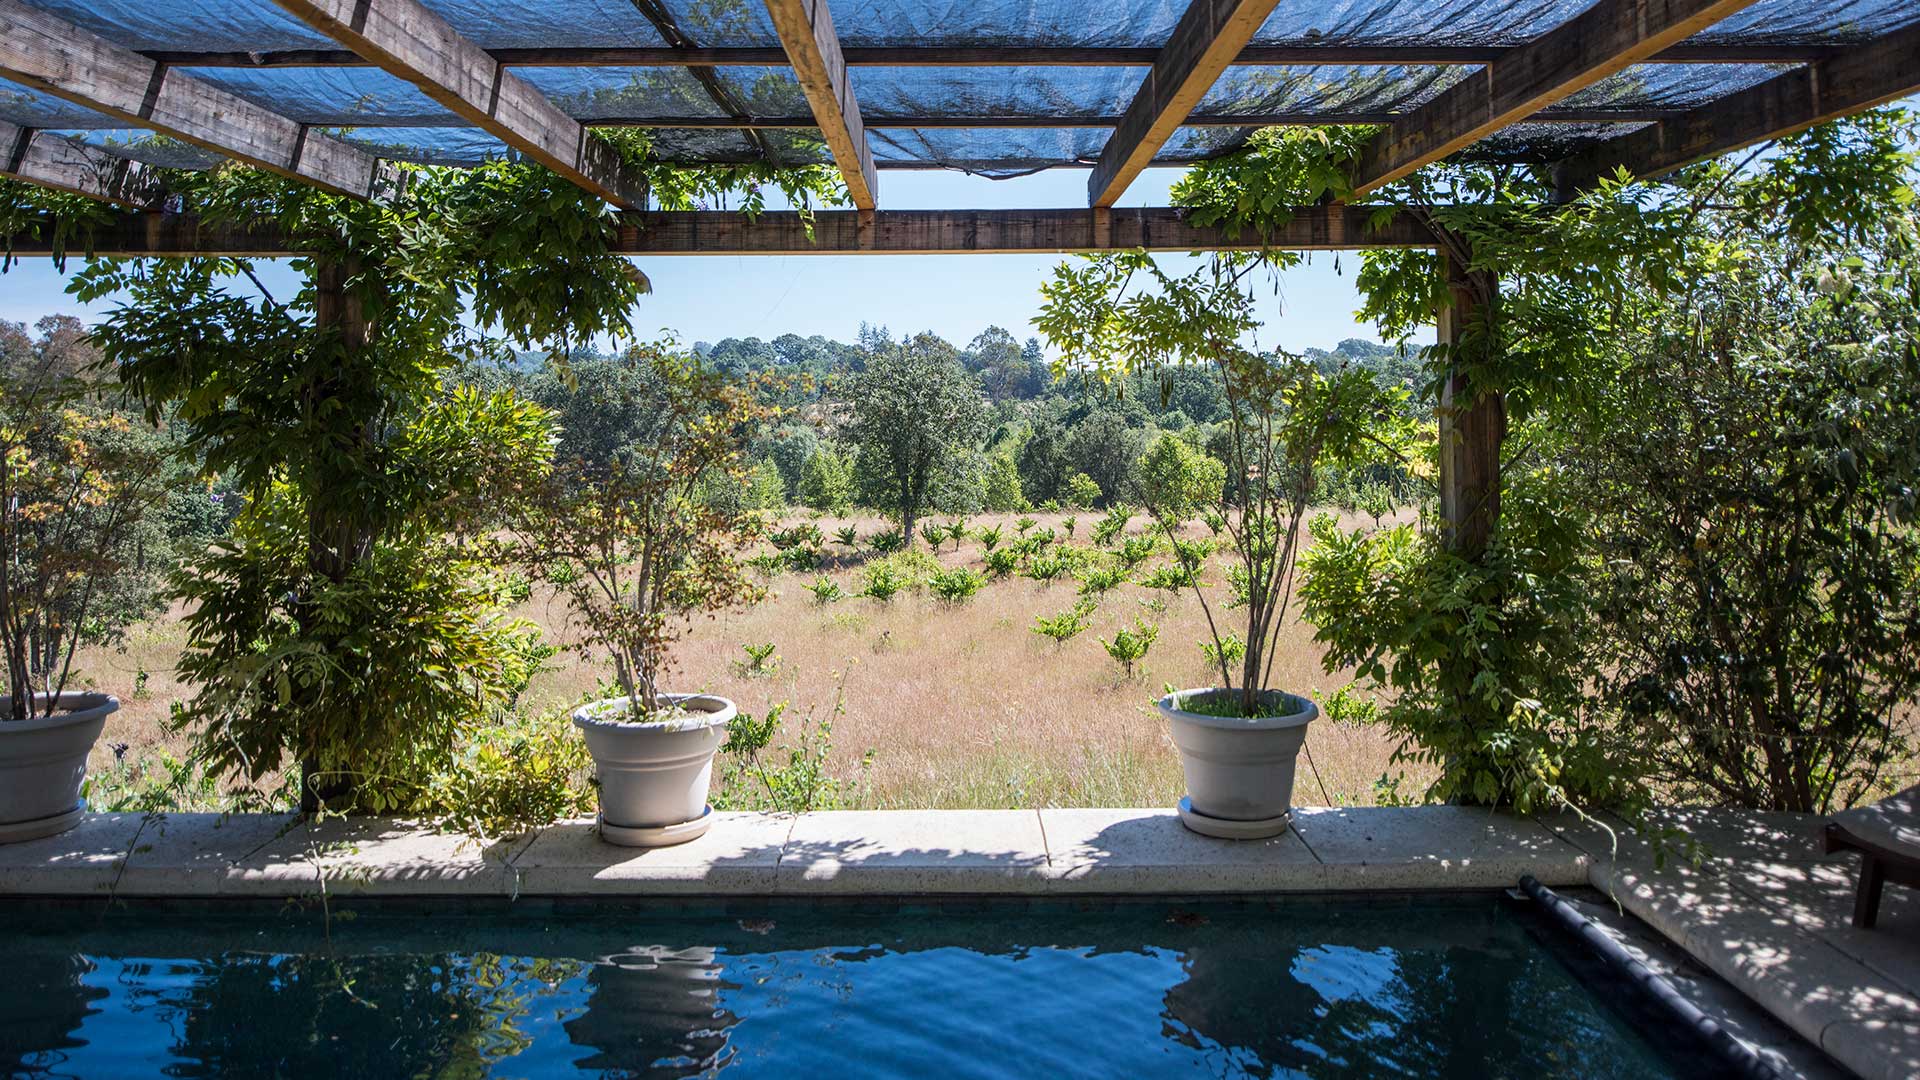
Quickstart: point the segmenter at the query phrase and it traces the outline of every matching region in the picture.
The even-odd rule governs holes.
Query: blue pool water
[[[1666,1077],[1698,1072],[1659,1050],[1572,976],[1548,938],[1501,897],[1439,899],[937,906],[779,906],[565,910],[524,903],[508,910],[378,907],[323,919],[317,909],[0,907],[0,1075],[64,1077],[659,1077],[704,1075],[798,1077],[1197,1076]]]

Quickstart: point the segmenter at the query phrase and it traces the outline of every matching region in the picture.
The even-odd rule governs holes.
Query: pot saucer
[[[85,801],[79,801],[72,809],[58,814],[26,821],[0,824],[0,844],[17,843],[51,836],[68,831],[79,824],[86,810]]]
[[[1264,839],[1284,834],[1290,828],[1290,813],[1259,820],[1233,820],[1214,817],[1200,813],[1193,808],[1189,797],[1183,796],[1178,802],[1178,811],[1182,824],[1191,831],[1211,837],[1234,840]]]
[[[614,825],[597,816],[597,825],[602,839],[610,844],[629,847],[666,847],[688,842],[705,834],[711,826],[714,808],[707,804],[700,817],[688,822],[656,827],[634,827]]]

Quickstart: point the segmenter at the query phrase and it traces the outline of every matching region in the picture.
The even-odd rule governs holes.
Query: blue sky
[[[641,257],[635,260],[654,283],[655,292],[635,314],[634,326],[644,336],[671,329],[686,343],[750,336],[769,339],[787,332],[852,341],[862,321],[885,325],[897,334],[931,330],[962,346],[989,324],[999,324],[1024,340],[1040,302],[1039,287],[1062,257],[1054,255],[952,255],[938,256]],[[1283,278],[1279,294],[1270,305],[1260,344],[1287,348],[1330,347],[1347,337],[1378,338],[1372,327],[1353,322],[1358,300],[1351,283],[1358,256],[1323,252]],[[880,178],[881,205],[897,209],[1085,207],[1087,171],[1063,168],[1013,180],[993,181],[951,172],[883,171]],[[27,259],[0,277],[0,319],[31,323],[42,315],[61,311],[87,318],[111,308],[111,304],[84,305],[64,293],[66,281],[47,260]],[[1135,182],[1122,205],[1165,205],[1177,170],[1155,168]],[[276,291],[291,275],[269,272],[263,276]]]

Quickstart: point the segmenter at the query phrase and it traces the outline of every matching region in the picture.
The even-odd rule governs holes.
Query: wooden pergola
[[[1027,45],[842,47],[828,0],[763,0],[780,47],[702,46],[683,29],[685,3],[631,0],[666,47],[565,46],[483,49],[423,0],[271,0],[274,7],[339,46],[332,49],[143,50],[79,24],[87,0],[0,0],[0,78],[210,152],[357,197],[380,198],[389,174],[378,155],[355,140],[275,108],[272,98],[219,85],[219,70],[376,69],[409,85],[452,116],[625,210],[647,210],[645,183],[592,131],[596,125],[740,132],[751,142],[780,129],[817,133],[846,182],[855,210],[851,228],[828,217],[820,245],[790,246],[793,222],[769,217],[764,240],[725,217],[635,242],[634,251],[1047,251],[1121,246],[1214,247],[1206,234],[1181,235],[1178,222],[1140,219],[1141,233],[1105,215],[1182,128],[1250,129],[1281,124],[1378,123],[1385,128],[1360,168],[1357,197],[1518,125],[1612,130],[1555,160],[1570,191],[1619,166],[1646,178],[1920,90],[1920,11],[1886,16],[1891,28],[1864,40],[1843,40],[1845,27],[1817,40],[1779,40],[1763,33],[1702,38],[1726,19],[1781,0],[1600,0],[1545,32],[1513,44],[1260,44],[1279,0],[1194,0],[1158,48]],[[947,218],[879,216],[879,177],[870,132],[893,128],[919,132],[1089,128],[1109,131],[1096,156],[1048,163],[1089,169],[1089,215],[1070,228],[1045,211],[965,212]],[[1144,67],[1124,109],[863,114],[853,72],[940,69],[986,84],[1014,69],[1027,73]],[[27,124],[6,122],[0,112],[0,174],[150,210],[159,192],[137,154],[113,151]],[[1348,71],[1386,64],[1384,80],[1427,78],[1435,67],[1467,75],[1438,91],[1373,108],[1287,108],[1223,98],[1199,109],[1230,69]],[[709,109],[576,117],[522,76],[545,69],[657,69],[686,73],[712,101]],[[1730,78],[1727,94],[1687,105],[1561,104],[1638,64],[1751,72],[1766,64],[1763,80]],[[806,115],[755,115],[718,73],[757,65],[789,70],[809,106]],[[171,224],[153,231],[123,230],[134,255],[148,236],[163,247],[194,237],[210,251],[231,239]],[[1312,236],[1364,247],[1337,212],[1314,211]]]
[[[125,9],[128,0],[0,0],[0,78],[122,124],[355,198],[384,199],[396,170],[358,134],[293,115],[270,96],[221,84],[221,73],[375,70],[412,88],[468,131],[480,132],[625,211],[618,250],[638,254],[974,253],[1224,249],[1254,245],[1190,224],[1172,210],[1118,208],[1126,189],[1150,164],[1180,162],[1167,150],[1181,130],[1364,122],[1384,125],[1357,170],[1356,198],[1433,163],[1506,137],[1523,159],[1552,166],[1562,193],[1573,193],[1620,168],[1645,179],[1920,91],[1920,11],[1907,0],[1863,0],[1871,16],[1822,0],[1794,4],[1799,30],[1783,37],[1750,17],[1741,31],[1715,33],[1724,22],[1787,8],[1786,0],[1597,0],[1552,27],[1469,44],[1408,30],[1389,40],[1268,29],[1281,0],[1193,0],[1162,39],[1148,46],[1078,45],[1006,31],[992,45],[842,45],[832,8],[850,9],[854,0],[762,0],[776,46],[703,43],[686,29],[695,0],[630,0],[636,24],[665,44],[481,47],[429,0],[245,0],[332,44],[326,48],[236,47],[210,25],[206,51],[152,48],[116,33],[95,7]],[[772,134],[813,131],[845,181],[854,210],[818,213],[811,235],[795,213],[655,212],[642,177],[593,131],[596,125],[737,132],[757,157],[783,162]],[[1106,130],[1096,153],[1041,160],[1041,166],[1090,168],[1087,210],[881,210],[880,169],[940,166],[907,156],[876,163],[873,131]],[[161,213],[162,185],[142,156],[0,114],[0,175],[120,204],[130,211],[93,239],[96,254],[124,256],[287,255],[298,245],[266,228],[203,225],[190,214]],[[856,72],[939,69],[986,88],[1001,79],[1114,68],[1144,68],[1127,101],[1102,109],[862,111]],[[1480,543],[1496,502],[1504,410],[1497,398],[1454,403],[1451,386],[1441,404],[1443,513],[1467,548]],[[700,109],[570,110],[536,85],[543,71],[673,71],[699,88]],[[1296,249],[1434,246],[1434,238],[1408,216],[1371,230],[1366,206],[1305,206],[1268,246]],[[1275,107],[1267,96],[1219,92],[1228,72],[1327,71],[1334,80],[1362,69],[1385,91],[1382,108]],[[1582,102],[1581,96],[1627,74],[1679,65],[1717,92],[1658,103]],[[757,115],[726,72],[758,66],[781,73],[804,93],[805,114]],[[1442,339],[1456,336],[1472,295],[1455,279],[1455,304],[1440,316]],[[1146,4],[1114,0],[1085,14],[1089,28]],[[47,245],[15,241],[15,255],[47,254]],[[1438,89],[1393,95],[1395,80]],[[1822,9],[1843,25],[1816,26]]]

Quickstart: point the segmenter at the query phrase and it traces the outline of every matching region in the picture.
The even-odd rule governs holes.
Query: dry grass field
[[[750,610],[699,622],[677,649],[680,688],[720,693],[756,714],[773,702],[788,701],[785,737],[808,718],[831,718],[837,694],[844,693],[845,712],[835,720],[832,765],[854,805],[885,808],[973,808],[1171,805],[1183,791],[1178,760],[1152,704],[1167,683],[1183,688],[1214,683],[1198,644],[1208,636],[1198,600],[1126,584],[1103,597],[1087,631],[1059,646],[1033,632],[1034,620],[1073,607],[1078,583],[1069,577],[1045,585],[1019,576],[991,582],[968,602],[947,606],[918,587],[883,603],[861,596],[863,556],[829,541],[827,562],[819,572],[775,576],[768,599]],[[160,730],[171,700],[190,691],[172,678],[180,640],[176,614],[134,629],[124,651],[99,650],[81,659],[85,681],[120,696],[124,707],[110,722],[94,764],[104,766],[120,743],[135,757],[161,746],[179,754],[182,741]],[[1294,798],[1300,805],[1368,805],[1394,747],[1382,732],[1321,722],[1312,727]],[[1309,628],[1290,615],[1274,669],[1278,685],[1303,693],[1332,691],[1347,681],[1344,673],[1326,674]],[[527,706],[564,707],[592,689],[602,669],[565,652],[530,687]],[[1141,616],[1160,625],[1159,638],[1132,679],[1107,655],[1100,641]],[[566,610],[559,602],[537,594],[521,613],[543,625],[555,641],[566,639]],[[944,566],[982,566],[983,545],[971,536],[958,547],[947,541],[937,556]],[[766,674],[746,674],[746,643],[773,643],[776,651]],[[874,517],[817,520],[825,534],[852,523],[863,540],[886,527]],[[820,604],[804,586],[821,575],[834,579],[849,596]],[[1224,573],[1215,568],[1209,595],[1224,632],[1242,613],[1222,611]],[[983,515],[968,520],[975,529],[999,524],[1011,539],[1017,515]],[[1080,513],[1073,542],[1085,545],[1098,514]],[[1032,514],[1064,539],[1063,514]],[[1402,790],[1418,791],[1422,777],[1412,776]],[[1142,531],[1144,515],[1128,531]]]

